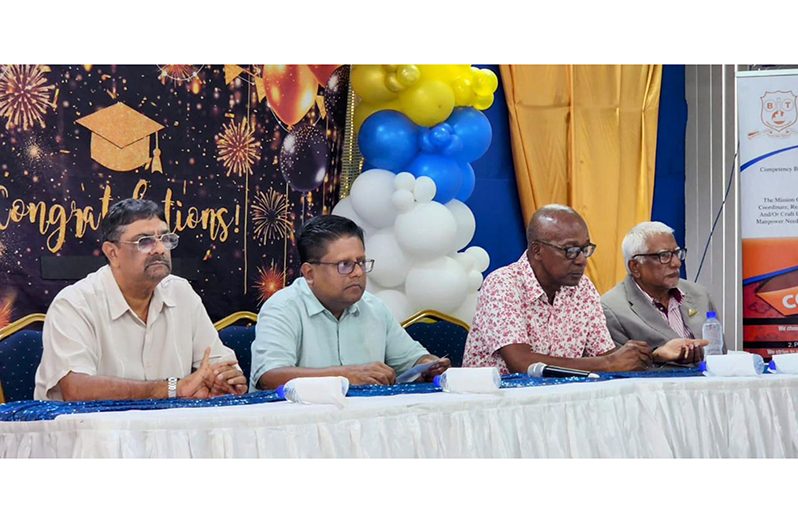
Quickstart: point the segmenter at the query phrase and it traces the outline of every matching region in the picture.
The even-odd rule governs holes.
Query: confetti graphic
[[[252,174],[252,168],[260,156],[261,143],[254,138],[254,129],[250,128],[248,120],[244,119],[237,123],[225,124],[221,133],[217,138],[218,158],[227,170],[226,175],[237,174],[237,175]]]
[[[288,215],[289,205],[288,200],[285,194],[279,193],[272,188],[265,193],[258,191],[251,205],[252,219],[254,226],[253,233],[263,246],[270,240],[284,239],[290,235],[293,228],[293,224]]]
[[[5,126],[7,130],[21,127],[23,131],[27,131],[38,124],[41,128],[45,127],[44,117],[47,109],[52,107],[56,101],[50,99],[55,87],[48,84],[44,74],[46,70],[45,66],[35,65],[5,65],[0,70],[0,116],[8,119]]]

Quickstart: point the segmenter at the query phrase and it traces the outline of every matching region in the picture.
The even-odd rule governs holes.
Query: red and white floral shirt
[[[563,286],[556,292],[553,304],[549,304],[547,296],[537,279],[529,263],[525,252],[518,261],[495,271],[486,278],[479,293],[477,308],[466,344],[463,363],[464,367],[496,366],[501,374],[509,373],[506,364],[498,352],[502,347],[512,344],[529,344],[533,352],[557,357],[574,358],[596,356],[615,348],[607,327],[598,292],[590,280],[584,275],[576,286]]]

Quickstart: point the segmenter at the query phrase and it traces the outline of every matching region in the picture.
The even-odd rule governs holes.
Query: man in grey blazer
[[[696,363],[703,358],[703,346],[707,345],[707,340],[700,339],[702,326],[707,312],[715,310],[710,297],[703,287],[680,278],[679,271],[687,251],[679,247],[673,235],[673,229],[660,222],[644,222],[635,226],[624,238],[622,248],[628,273],[626,278],[603,296],[601,300],[611,337],[616,345],[621,345],[632,339],[646,341],[654,350],[652,355],[655,362]]]

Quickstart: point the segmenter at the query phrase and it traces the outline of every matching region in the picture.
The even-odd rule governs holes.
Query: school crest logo
[[[798,112],[796,112],[796,95],[791,91],[767,91],[761,98],[761,112],[760,116],[765,128],[749,133],[748,137],[753,138],[759,135],[764,134],[775,137],[786,137],[796,134],[796,130],[792,127],[798,120]]]

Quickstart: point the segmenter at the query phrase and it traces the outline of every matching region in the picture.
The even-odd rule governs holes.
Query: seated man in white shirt
[[[168,230],[163,209],[152,201],[128,199],[114,204],[102,221],[102,250],[109,264],[58,293],[48,309],[43,330],[43,355],[36,374],[35,399],[76,401],[187,397],[202,398],[230,393],[239,394],[246,392],[246,380],[237,364],[234,352],[223,345],[199,297],[185,279],[171,275],[171,250],[177,246],[178,236]]]
[[[429,363],[433,364],[420,378],[428,380],[450,367],[450,359],[433,356],[401,327],[386,305],[375,296],[365,291],[367,274],[375,262],[366,258],[362,230],[354,222],[341,216],[331,215],[316,217],[307,222],[297,240],[302,276],[267,300],[261,308],[256,327],[256,337],[252,345],[252,363],[250,390],[275,388],[295,377],[344,376],[353,384],[394,384],[397,375],[417,364]]]

